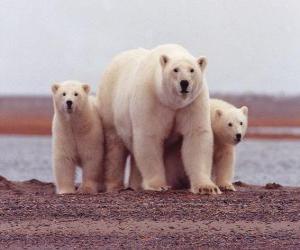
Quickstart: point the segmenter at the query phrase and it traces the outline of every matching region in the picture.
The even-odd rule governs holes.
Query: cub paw
[[[222,193],[219,188],[219,187],[215,185],[215,184],[211,182],[212,183],[193,185],[192,186],[190,190],[190,191],[195,194],[202,194],[211,195],[220,194]]]
[[[222,184],[218,184],[219,188],[223,191],[236,191],[236,190],[233,184],[231,183],[226,183]]]

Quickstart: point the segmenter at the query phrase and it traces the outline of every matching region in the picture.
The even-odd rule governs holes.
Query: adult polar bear
[[[211,180],[212,155],[213,151],[213,137],[211,127],[208,90],[204,75],[204,71],[207,63],[205,57],[195,58],[183,47],[174,44],[160,45],[152,50],[140,49],[126,51],[115,57],[104,73],[97,95],[99,106],[99,111],[103,121],[105,140],[105,168],[106,186],[108,191],[119,189],[123,187],[125,162],[129,153],[133,156],[132,161],[133,168],[137,168],[142,176],[142,187],[146,190],[154,190],[159,191],[167,189],[167,185],[163,158],[164,144],[171,138],[183,136],[182,155],[185,170],[189,178],[191,186],[191,192],[195,193],[212,194],[220,193],[219,189]]]

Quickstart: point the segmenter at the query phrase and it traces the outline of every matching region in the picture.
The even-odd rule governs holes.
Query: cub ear
[[[221,110],[217,109],[215,114],[216,114],[217,119],[218,118],[222,116],[223,112]]]
[[[169,59],[169,57],[165,55],[161,55],[160,58],[160,62],[162,67],[164,68],[167,63],[168,63]]]
[[[52,93],[55,94],[59,88],[59,84],[58,83],[54,83],[51,88],[52,89]]]
[[[241,110],[245,116],[248,116],[248,107],[247,106],[243,106],[240,108]]]
[[[207,65],[207,58],[203,56],[202,56],[198,58],[197,61],[198,65],[199,65],[202,72],[204,71]]]
[[[84,91],[88,94],[90,91],[90,85],[88,84],[83,84],[82,86]]]

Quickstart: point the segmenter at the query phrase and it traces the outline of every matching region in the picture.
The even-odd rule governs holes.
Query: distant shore
[[[0,122],[0,135],[51,135],[51,119],[48,117],[24,117],[20,116],[16,118],[17,117],[6,117],[1,119],[0,115],[1,124]],[[288,133],[285,132],[280,134],[271,132],[265,133],[263,130],[259,132],[259,128],[271,127],[276,128],[285,127],[289,127],[293,128],[298,127],[300,128],[300,118],[299,122],[294,120],[293,121],[281,120],[283,121],[274,120],[270,120],[266,121],[262,120],[256,120],[252,119],[250,122],[249,127],[247,134],[247,138],[262,139],[279,139],[300,140],[300,134]],[[251,130],[251,128],[256,128],[255,130]]]
[[[269,184],[265,186],[250,186],[240,182],[236,182],[237,192],[229,192],[216,196],[202,196],[194,195],[186,191],[169,191],[161,193],[151,192],[136,192],[128,190],[116,193],[101,193],[97,195],[70,195],[58,196],[54,194],[54,185],[50,183],[44,183],[37,180],[31,180],[23,182],[12,182],[0,176],[0,242],[1,248],[15,249],[22,248],[30,248],[51,249],[64,247],[71,248],[136,248],[140,249],[167,248],[240,248],[297,249],[300,244],[300,187],[282,187],[277,184]]]
[[[267,132],[264,130],[251,130],[251,128],[259,128],[268,127],[277,128],[281,127],[300,128],[300,118],[296,115],[300,113],[300,96],[273,96],[253,94],[228,94],[214,93],[212,97],[223,99],[232,103],[238,107],[245,105],[249,108],[249,128],[247,135],[248,138],[266,139],[283,139],[300,140],[300,133],[290,133],[287,130],[280,134],[271,132]],[[51,135],[51,122],[53,114],[53,107],[51,97],[49,96],[0,96],[0,134],[21,135]]]

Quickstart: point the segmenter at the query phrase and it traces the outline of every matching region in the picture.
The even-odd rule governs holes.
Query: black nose
[[[71,109],[71,107],[73,103],[71,100],[67,100],[66,103],[69,109],[70,107]]]
[[[241,139],[241,134],[239,133],[237,135],[236,133],[236,138],[239,142]]]
[[[189,83],[187,80],[181,80],[180,83],[181,88],[181,92],[186,93],[187,93],[187,90]]]

